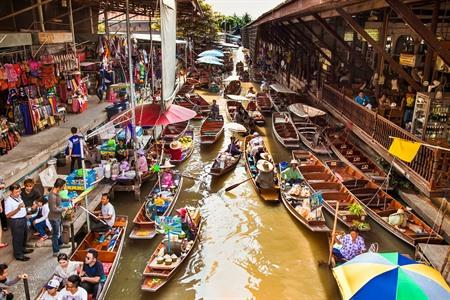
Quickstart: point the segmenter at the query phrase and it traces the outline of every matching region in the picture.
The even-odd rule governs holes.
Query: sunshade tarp
[[[326,115],[326,112],[325,112],[321,110],[301,103],[297,103],[290,105],[288,108],[291,112],[298,116],[302,118],[308,118],[306,117],[312,118],[314,117]]]
[[[231,100],[236,101],[249,101],[249,99],[243,96],[239,95],[230,95],[228,94],[225,96]]]
[[[240,80],[240,76],[238,75],[230,75],[230,76],[223,80],[222,82],[227,83],[233,81],[238,81]]]
[[[175,104],[170,105],[166,111],[161,112],[161,106],[158,104],[145,104],[136,107],[135,111],[135,115],[136,125],[144,127],[154,126],[161,125],[168,125],[172,124],[186,121],[191,119],[198,114],[194,111]]]
[[[167,103],[173,100],[175,87],[176,63],[176,4],[175,0],[162,0],[160,7],[161,29],[161,36],[162,40],[161,44],[162,56],[162,99]]]
[[[279,84],[274,84],[270,85],[270,88],[279,93],[288,94],[297,94],[297,93]]]
[[[229,123],[228,122],[225,126],[225,128],[232,132],[237,132],[237,133],[241,132],[245,132],[247,131],[246,127],[241,124],[233,122]]]

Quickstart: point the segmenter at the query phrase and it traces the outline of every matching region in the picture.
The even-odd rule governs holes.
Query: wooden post
[[[40,29],[43,32],[45,32],[44,19],[43,13],[42,6],[43,5],[41,0],[37,0],[38,7],[37,7],[39,19]]]
[[[109,35],[110,33],[109,29],[108,16],[108,12],[106,9],[103,11],[104,19],[105,32],[107,39],[109,39]]]
[[[383,24],[381,34],[381,44],[383,48],[384,50],[386,46],[387,37],[387,33],[389,20],[389,16],[388,9],[384,8]],[[382,56],[383,55],[378,54],[377,57],[378,60],[376,69],[379,77],[384,76],[384,60]],[[377,80],[375,84],[375,96],[377,100],[380,96],[380,91],[379,80]]]
[[[426,81],[431,82],[433,78],[430,78],[431,72],[434,66],[434,59],[433,61],[434,51],[430,48],[432,47],[427,47],[427,52],[425,60],[424,79]],[[435,35],[436,33],[438,22],[439,13],[440,5],[440,1],[438,0],[434,0],[431,28],[430,27],[431,32]]]
[[[337,201],[336,204],[335,216],[333,225],[331,241],[330,240],[329,251],[328,265],[331,266],[332,258],[332,252],[335,239],[336,230],[337,224],[338,215],[339,211],[339,201]]]

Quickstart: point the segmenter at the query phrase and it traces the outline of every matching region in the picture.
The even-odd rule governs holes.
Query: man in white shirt
[[[66,287],[61,290],[58,297],[59,300],[87,300],[88,298],[88,294],[86,290],[79,286],[81,282],[81,278],[77,275],[70,275],[67,281]]]
[[[5,201],[5,213],[7,218],[9,219],[13,242],[13,248],[14,256],[16,260],[24,261],[28,261],[30,258],[24,255],[25,254],[33,252],[33,249],[26,249],[27,235],[27,223],[26,214],[27,216],[25,205],[21,198],[21,190],[20,185],[16,184],[10,185],[10,195]]]
[[[93,230],[101,232],[108,231],[112,228],[115,222],[115,216],[116,218],[115,210],[113,206],[110,202],[109,194],[105,192],[102,196],[101,201],[102,205],[100,211],[96,211],[93,213],[97,215],[97,219],[101,222],[97,222],[93,227]]]
[[[60,283],[57,279],[51,279],[45,286],[45,291],[41,298],[43,300],[58,300],[59,298],[58,287],[59,289]]]

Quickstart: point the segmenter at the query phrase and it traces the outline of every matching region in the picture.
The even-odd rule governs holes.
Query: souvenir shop
[[[35,47],[31,46],[27,47],[4,48],[0,49],[0,116],[21,135],[31,135],[56,124],[63,113],[80,113],[87,109],[87,89],[79,71],[79,61],[76,55],[72,53],[67,45],[55,44]]]

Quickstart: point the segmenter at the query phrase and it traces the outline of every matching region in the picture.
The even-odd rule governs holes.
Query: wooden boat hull
[[[224,91],[224,95],[240,95],[240,94],[242,90],[240,81],[236,80],[237,81],[231,81],[225,89]]]
[[[273,105],[269,97],[266,93],[257,93],[256,97],[257,105],[258,110],[262,113],[271,113]]]
[[[235,169],[240,160],[242,156],[242,154],[240,154],[235,160],[232,164],[224,168],[214,168],[214,164],[216,163],[216,160],[215,160],[211,169],[209,173],[211,175],[214,177],[218,177],[223,175]]]
[[[200,131],[200,144],[203,145],[214,144],[220,137],[223,134],[224,130],[224,121],[222,116],[220,116],[220,119],[214,120],[210,119],[206,119],[202,124]]]
[[[272,125],[273,133],[278,141],[282,145],[288,149],[295,149],[299,147],[300,141],[298,134],[290,118],[289,117],[289,122],[282,124],[276,121],[280,118],[284,118],[283,113],[274,112],[272,115]]]
[[[183,150],[182,159],[180,160],[176,160],[170,159],[170,163],[176,165],[180,164],[185,161],[192,155],[194,148],[194,132],[191,130],[189,130],[185,132],[184,136],[190,136],[192,139],[191,145],[187,148]],[[166,146],[169,147],[169,145]]]
[[[181,260],[178,265],[174,268],[169,270],[155,270],[150,267],[150,263],[152,262],[162,247],[162,243],[156,248],[149,260],[144,270],[143,275],[143,282],[141,286],[141,291],[152,292],[156,292],[164,286],[180,269],[183,264],[187,259],[190,255],[197,244],[199,240],[199,236],[201,229],[203,225],[203,220],[201,216],[201,218],[197,224],[197,233],[193,244],[191,248],[184,257],[180,258]]]
[[[252,137],[251,136],[247,136],[244,140],[244,148],[243,150],[246,169],[247,176],[253,178],[250,180],[255,190],[264,201],[271,202],[275,202],[279,201],[279,187],[277,187],[269,189],[264,189],[257,186],[256,182],[255,177],[252,173],[250,166],[250,163],[248,157],[250,155],[247,151],[247,145],[250,140]]]
[[[180,138],[186,131],[188,127],[189,123],[189,121],[184,121],[186,122],[174,123],[176,124],[167,125],[164,129],[162,133],[163,140],[167,143],[169,143]]]

